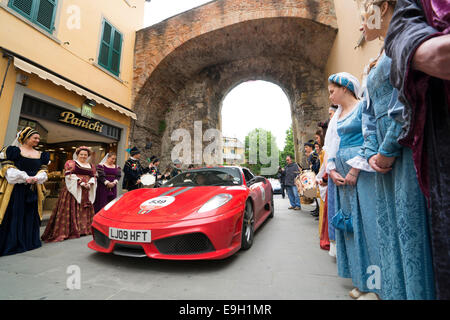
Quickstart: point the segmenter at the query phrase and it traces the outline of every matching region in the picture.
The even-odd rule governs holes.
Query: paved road
[[[0,257],[0,299],[68,299],[170,299],[192,299],[196,300],[211,299],[259,299],[291,300],[296,299],[350,299],[347,292],[352,289],[350,280],[336,277],[336,261],[319,248],[317,223],[306,210],[312,207],[304,206],[306,211],[297,211],[287,210],[288,200],[275,195],[275,217],[264,224],[256,233],[254,245],[249,251],[241,252],[225,260],[215,261],[192,261],[188,262],[139,259],[97,253],[86,247],[91,237],[65,241],[61,243],[44,244],[42,248],[13,256]],[[69,290],[66,283],[68,277],[67,268],[72,265],[79,265],[81,273],[81,289]]]

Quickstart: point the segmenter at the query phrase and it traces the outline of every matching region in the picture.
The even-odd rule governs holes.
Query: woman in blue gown
[[[6,208],[6,211],[0,210],[0,256],[10,255],[23,252],[41,247],[40,234],[40,223],[42,218],[43,184],[47,179],[47,166],[49,162],[49,154],[46,152],[40,152],[33,149],[39,144],[39,133],[31,128],[27,127],[18,134],[18,141],[21,147],[15,146],[9,146],[6,150],[6,158],[2,163],[2,189],[1,208]]]
[[[363,126],[365,141],[365,157],[376,171],[376,179],[377,225],[379,237],[382,299],[421,299],[434,299],[434,286],[429,229],[427,218],[427,210],[425,198],[420,189],[414,166],[411,149],[400,145],[397,141],[401,133],[403,124],[402,116],[404,107],[398,100],[398,93],[390,83],[390,77],[391,59],[385,55],[384,50],[379,56],[369,67],[365,95],[366,103],[363,107]],[[386,2],[381,5],[383,24],[387,24],[385,28],[375,29],[369,29],[366,23],[367,19],[363,19],[363,24],[366,40],[370,41],[385,36],[390,20],[388,18],[394,9],[392,4]],[[371,14],[366,11],[362,16]],[[369,8],[364,7],[363,12]]]
[[[378,299],[379,290],[380,288],[376,280],[373,267],[379,266],[379,257],[376,224],[376,203],[373,194],[373,189],[375,176],[367,162],[362,156],[364,139],[362,132],[362,107],[363,103],[358,100],[359,94],[357,87],[358,80],[346,72],[329,76],[329,85],[330,99],[334,104],[338,104],[340,108],[334,117],[337,122],[336,128],[339,139],[339,144],[335,154],[331,153],[328,160],[330,167],[330,175],[336,186],[336,212],[340,211],[347,217],[351,216],[353,231],[345,231],[335,228],[338,273],[339,277],[351,278],[355,288],[350,293],[351,297],[365,299]]]

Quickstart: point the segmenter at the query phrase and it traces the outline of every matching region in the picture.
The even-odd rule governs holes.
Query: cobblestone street
[[[254,245],[249,251],[241,251],[228,259],[216,261],[168,261],[133,258],[96,253],[86,246],[92,237],[85,237],[60,243],[45,244],[39,249],[20,254],[0,258],[0,299],[101,299],[160,299],[164,300],[183,299],[262,299],[288,300],[293,299],[350,299],[347,292],[352,289],[350,280],[337,277],[335,260],[319,247],[317,222],[307,212],[313,207],[305,205],[303,211],[288,210],[288,200],[275,195],[275,218],[267,220],[256,233]],[[67,280],[71,275],[67,270],[70,265],[79,266],[81,273],[81,288],[72,290],[67,288]]]

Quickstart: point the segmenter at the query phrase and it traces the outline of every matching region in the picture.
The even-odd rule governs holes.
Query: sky
[[[287,97],[279,86],[266,81],[250,81],[239,85],[232,90],[224,99],[222,109],[222,135],[229,137],[235,137],[244,142],[247,134],[255,128],[261,128],[271,131],[276,138],[278,149],[283,150],[285,143],[286,130],[289,129],[292,122],[289,102]],[[149,26],[162,21],[173,16],[211,1],[209,0],[151,0],[150,4],[146,2],[144,22],[144,27]]]

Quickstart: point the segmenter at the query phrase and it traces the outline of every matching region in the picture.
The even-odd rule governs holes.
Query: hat
[[[309,147],[314,148],[315,141],[314,140],[310,140],[303,145],[305,146],[311,146]]]
[[[40,133],[30,127],[26,127],[21,131],[20,132],[18,136],[18,141],[22,144],[29,138],[33,135],[35,134],[39,134]]]
[[[141,152],[137,147],[133,147],[130,151],[130,155],[133,156],[141,153]]]
[[[173,162],[175,165],[180,164],[182,164],[180,160],[178,159],[174,160]]]
[[[340,72],[342,73],[333,74],[329,76],[328,81],[342,87],[349,89],[356,97],[360,97],[362,93],[360,84],[357,78],[350,74],[346,72]]]

